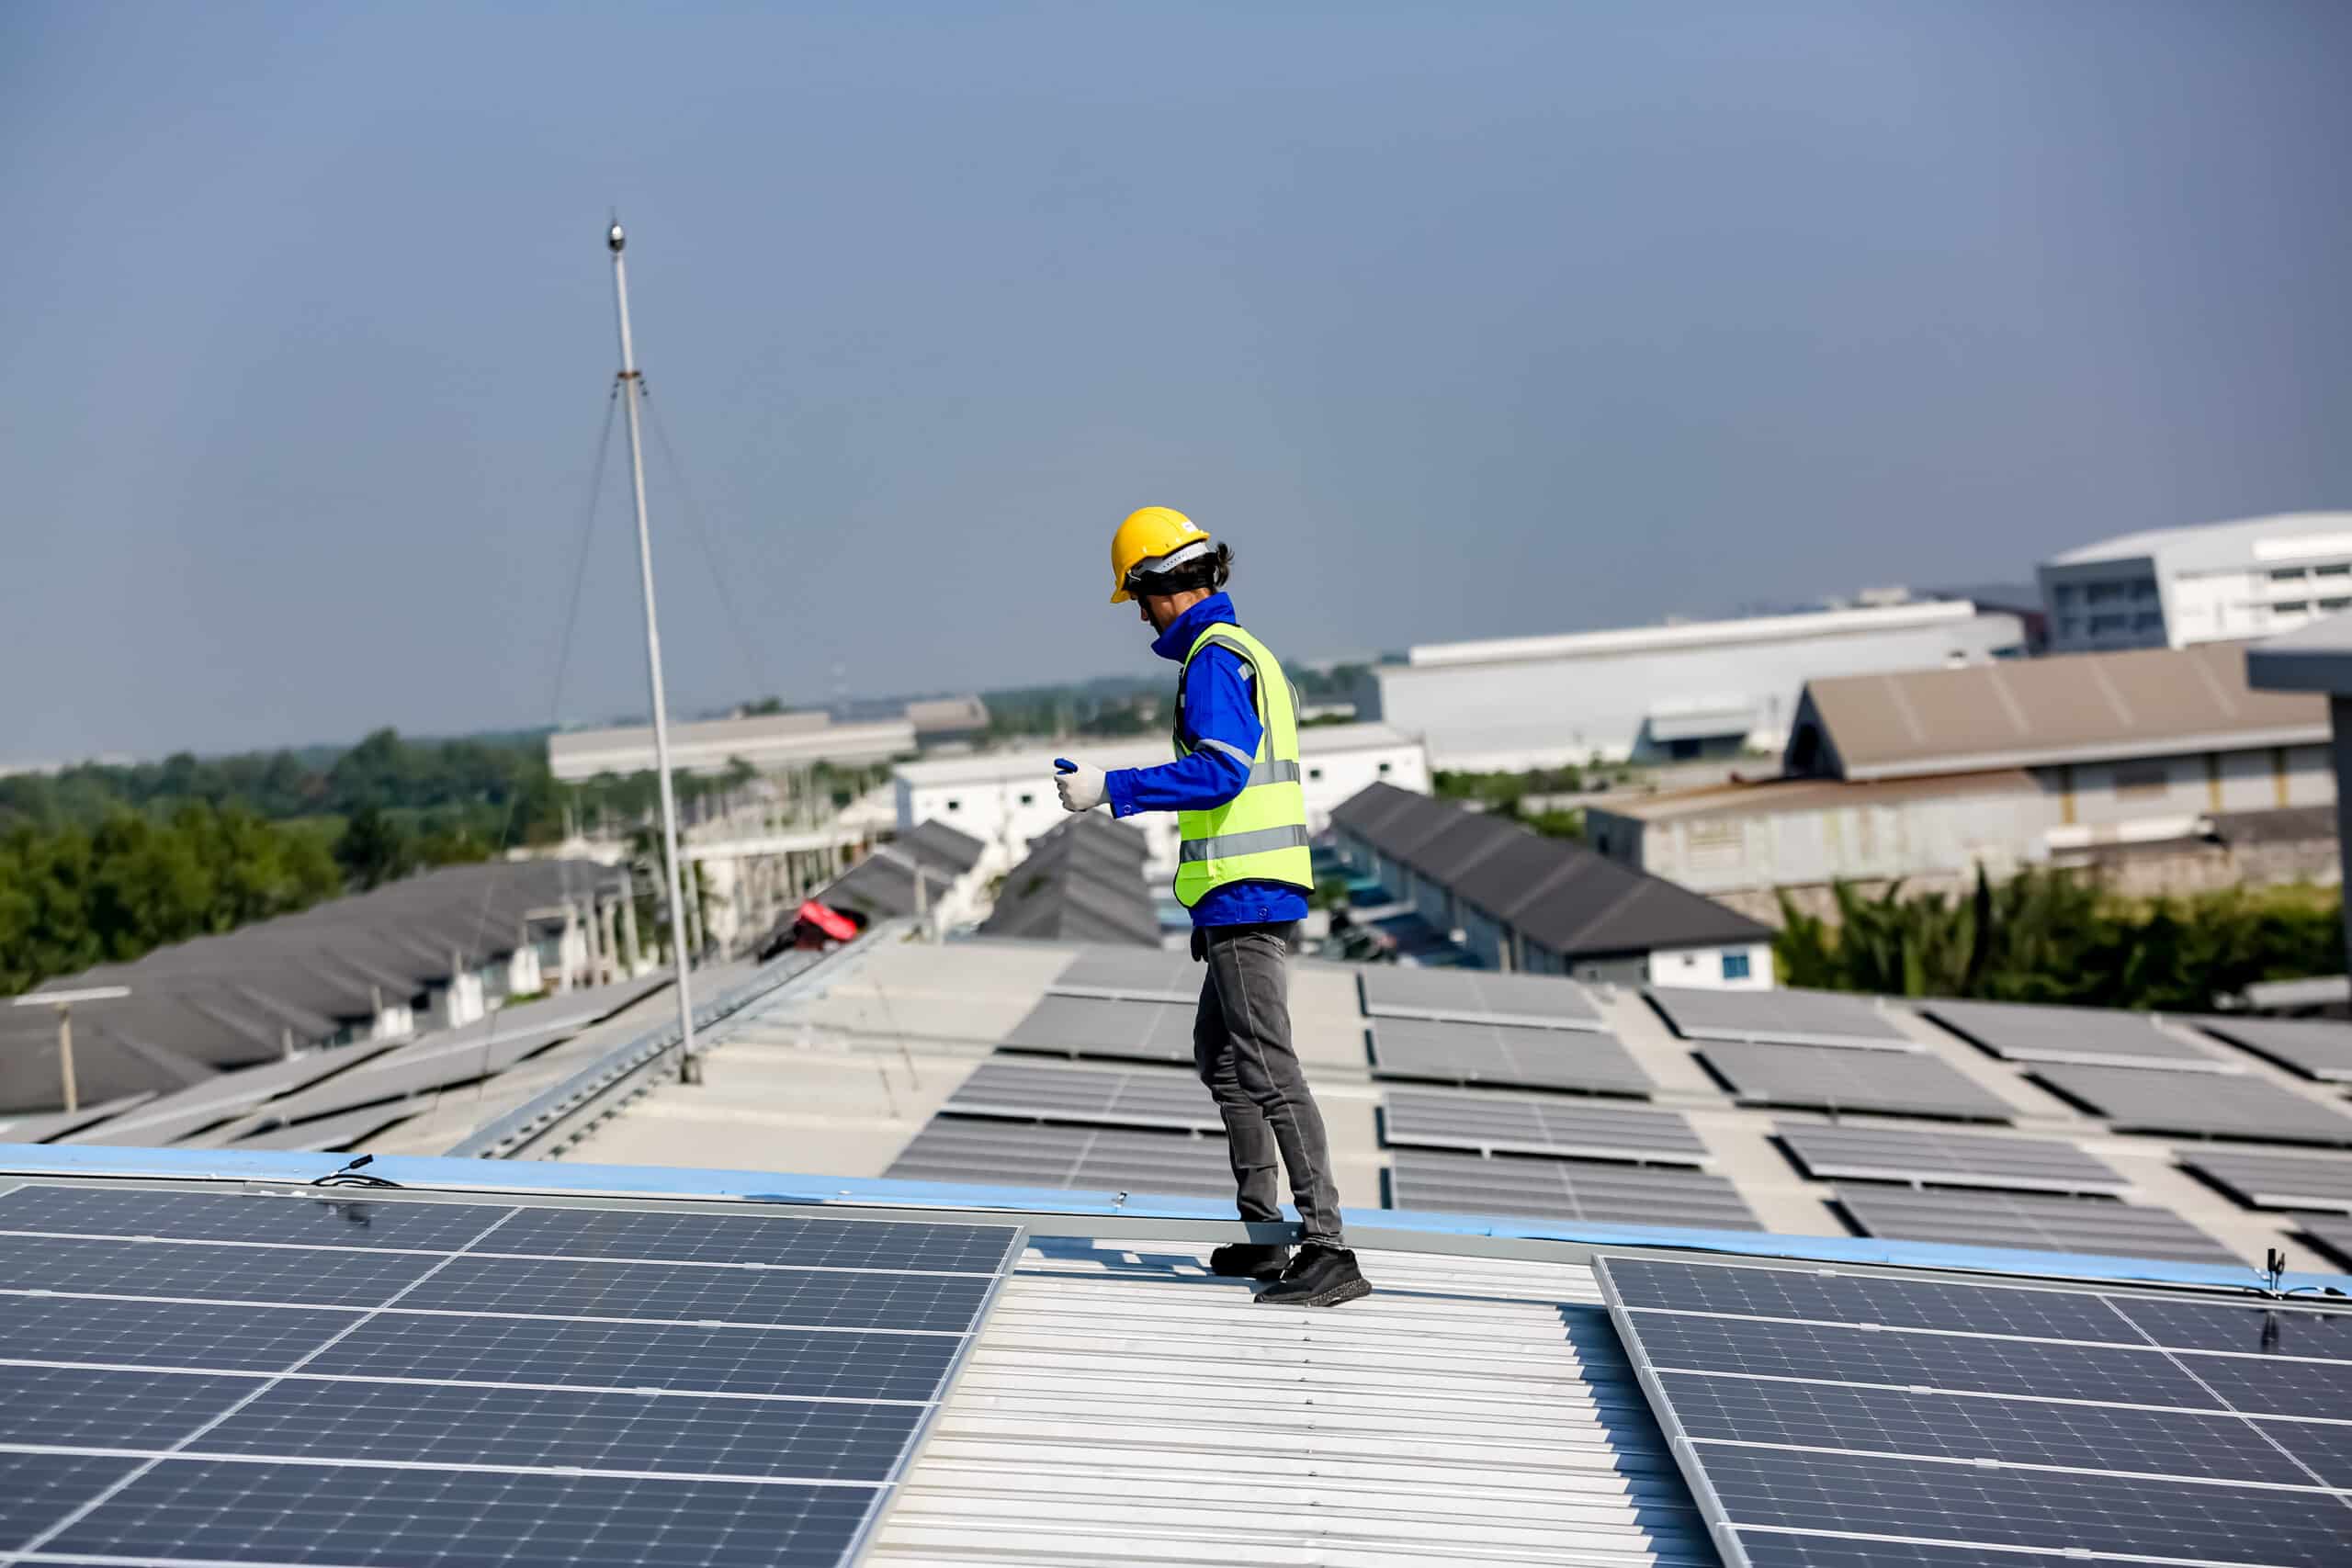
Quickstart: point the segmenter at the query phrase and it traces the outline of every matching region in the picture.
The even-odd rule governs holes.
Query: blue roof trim
[[[878,1206],[1042,1213],[1090,1218],[1117,1217],[1235,1223],[1228,1204],[1179,1196],[791,1175],[724,1169],[379,1156],[368,1172],[416,1187],[446,1186],[533,1192],[741,1200],[781,1204]],[[1408,1211],[1345,1210],[1345,1224],[1373,1247],[1380,1232],[1562,1242],[1589,1246],[1662,1247],[1749,1258],[2058,1276],[2076,1279],[2244,1288],[2256,1281],[2253,1269],[1850,1237],[1815,1237],[1654,1226],[1626,1226]],[[0,1144],[0,1174],[306,1182],[342,1168],[348,1156],[332,1154]],[[2292,1272],[2285,1285],[2352,1294],[2352,1275]]]

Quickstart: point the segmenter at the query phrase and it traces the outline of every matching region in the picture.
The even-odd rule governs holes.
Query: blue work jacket
[[[1226,647],[1213,644],[1193,660],[1185,679],[1183,719],[1196,747],[1188,755],[1158,767],[1111,771],[1106,775],[1106,794],[1114,817],[1125,818],[1144,811],[1208,810],[1232,800],[1247,784],[1250,758],[1256,756],[1262,731],[1250,687],[1250,666],[1240,656]],[[1303,919],[1309,909],[1306,894],[1285,883],[1240,882],[1210,889],[1190,911],[1195,927],[1294,921]],[[1185,610],[1152,644],[1156,654],[1181,664],[1202,632],[1212,624],[1238,625],[1229,597],[1220,592]],[[1204,739],[1223,742],[1231,751],[1196,744]]]

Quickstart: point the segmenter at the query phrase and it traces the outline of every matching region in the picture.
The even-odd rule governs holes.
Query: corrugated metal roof
[[[978,1563],[1060,1568],[1113,1563],[1259,1565],[1580,1564],[1601,1568],[1718,1562],[1629,1369],[1586,1265],[1373,1251],[1361,1258],[1379,1293],[1335,1314],[1256,1308],[1245,1285],[1207,1276],[1204,1249],[1182,1244],[1050,1239],[1034,1242],[982,1331],[964,1373],[881,1529],[870,1562],[908,1568]]]
[[[2103,760],[2233,747],[2325,741],[2329,733],[2325,702],[2316,696],[2256,690],[2247,682],[2245,649],[2233,643],[2207,643],[2189,648],[2077,654],[1951,669],[1818,680],[1807,684],[1792,733],[1788,770],[1863,780]]]

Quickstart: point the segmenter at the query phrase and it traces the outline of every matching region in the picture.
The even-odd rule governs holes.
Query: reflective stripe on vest
[[[1210,810],[1180,812],[1181,850],[1174,886],[1180,902],[1190,908],[1215,887],[1247,881],[1283,883],[1311,891],[1313,874],[1298,748],[1295,694],[1272,652],[1240,627],[1220,624],[1205,629],[1188,651],[1184,670],[1205,647],[1222,646],[1243,659],[1250,668],[1253,700],[1262,729],[1257,754],[1243,760],[1237,748],[1210,739],[1189,740],[1183,715],[1184,675],[1180,673],[1174,745],[1179,757],[1204,746],[1250,762],[1248,783],[1231,801]]]

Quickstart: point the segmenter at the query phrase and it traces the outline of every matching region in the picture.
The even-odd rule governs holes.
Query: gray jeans
[[[1242,1220],[1280,1223],[1280,1165],[1287,1169],[1305,1242],[1341,1246],[1341,1216],[1326,1131],[1292,1042],[1287,998],[1287,962],[1295,926],[1245,925],[1200,928],[1193,934],[1193,953],[1208,964],[1193,1030],[1198,1075],[1216,1099],[1226,1130]]]

